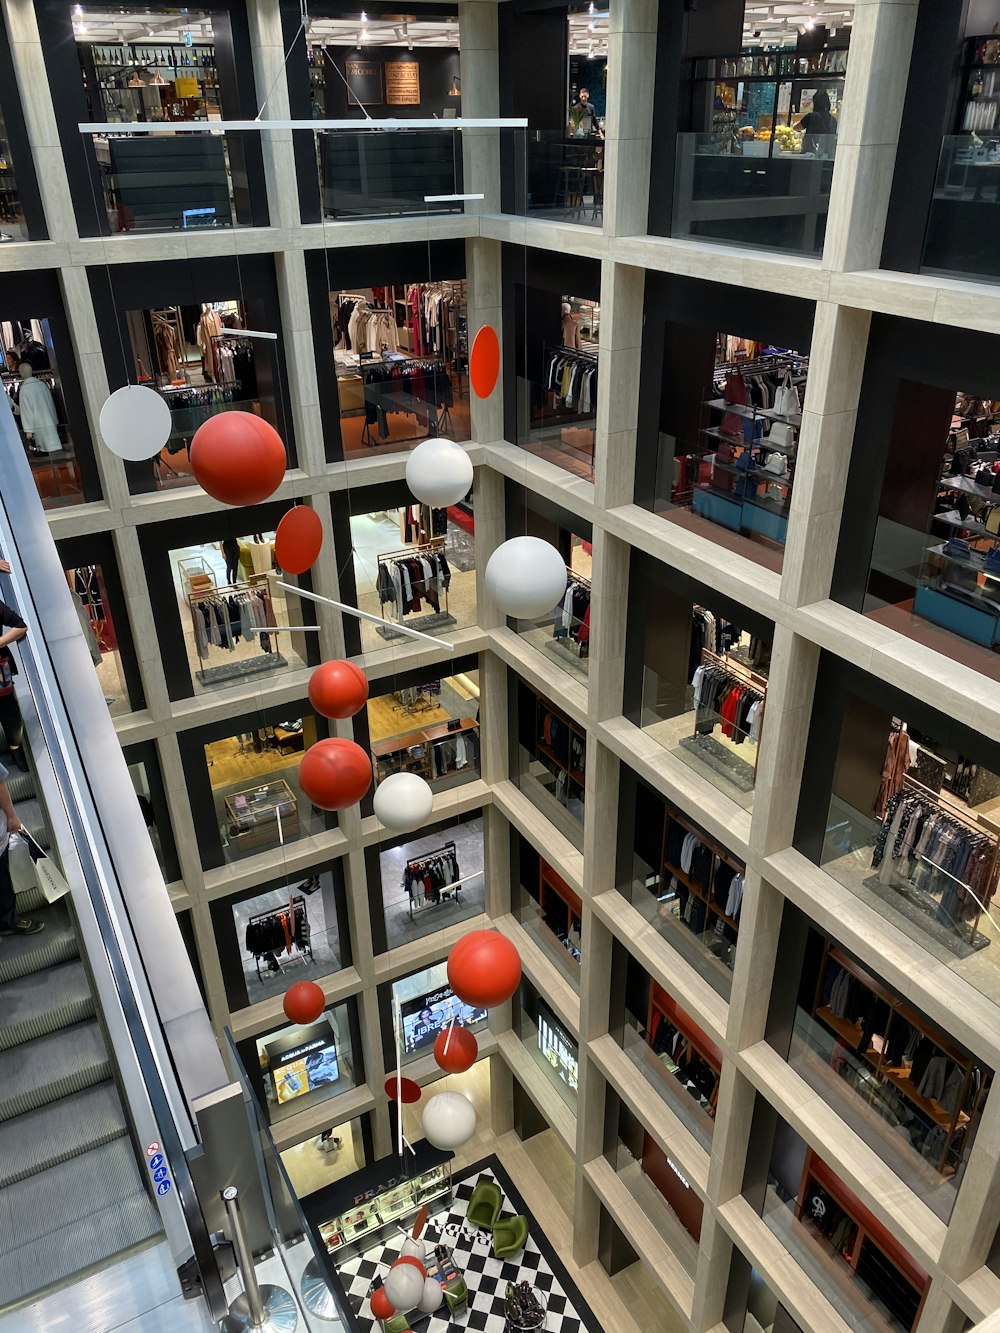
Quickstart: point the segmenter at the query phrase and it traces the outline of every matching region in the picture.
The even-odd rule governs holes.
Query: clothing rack
[[[576,644],[581,660],[589,651],[591,599],[587,599],[586,609],[578,617],[573,610],[564,607],[564,603],[574,587],[580,587],[588,593],[592,593],[592,584],[590,579],[575,572],[567,565],[567,584],[566,589],[556,608],[556,614],[553,624],[552,638],[560,642],[570,640]],[[564,622],[568,613],[569,623]]]
[[[227,597],[252,592],[261,592],[266,594],[266,574],[253,574],[246,583],[219,585],[188,593],[188,602],[191,611],[196,647],[198,643],[197,622],[196,617],[200,614],[197,609],[198,602],[224,602]],[[265,642],[271,636],[286,632],[287,627],[267,625],[265,632],[252,637],[257,637],[263,652],[271,652],[269,644]]]
[[[364,371],[373,368],[387,367],[396,370],[405,371],[412,368],[427,370],[430,374],[438,373],[448,376],[444,355],[437,353],[423,357],[383,356],[377,360],[364,360],[368,353],[359,353],[359,364],[363,385],[367,388],[367,383],[364,379]],[[452,438],[453,424],[450,407],[446,401],[440,408],[436,402],[413,399],[425,408],[434,410],[436,435]],[[361,443],[375,448],[381,442],[372,435],[372,423],[366,409],[366,419],[361,435]],[[425,436],[413,436],[395,442],[406,443],[413,439],[423,439]],[[435,372],[430,369],[436,363],[445,368],[439,372]],[[397,409],[405,411],[410,409]]]
[[[757,719],[758,737],[762,734],[768,682],[767,677],[746,666],[727,654],[719,654],[703,647],[700,651],[701,666],[718,667],[760,695],[760,707]],[[694,735],[700,734],[698,714],[701,710],[700,706],[696,709],[695,728]],[[759,743],[758,751],[754,756],[753,768],[755,776],[759,759]],[[749,733],[744,733],[749,741]],[[733,728],[739,730],[734,722]]]
[[[445,537],[439,536],[418,544],[379,554],[377,558],[378,573],[376,584],[379,593],[382,618],[392,623],[391,618],[386,618],[385,607],[389,599],[384,596],[385,578],[389,581],[388,586],[393,586],[390,568],[395,562],[431,556],[445,557]],[[444,578],[443,614],[450,615],[448,603],[448,588],[450,581],[450,570]],[[441,612],[441,600],[439,596],[438,614]],[[383,577],[383,568],[386,572]],[[408,614],[404,611],[402,615]]]
[[[252,915],[247,922],[248,931],[251,926],[291,913],[292,921],[292,942],[298,952],[289,956],[291,961],[299,961],[303,963],[314,960],[311,938],[305,899],[302,895],[292,894],[287,905]],[[265,949],[260,953],[253,952],[258,980],[262,980],[260,970],[260,958],[268,955],[275,956],[274,951]],[[300,922],[304,927],[303,936],[305,941],[300,944],[296,937],[296,927]],[[279,962],[278,971],[282,970]]]
[[[429,900],[426,892],[416,896],[408,881],[411,873],[419,875],[429,863],[440,857],[450,856],[457,872],[458,868],[457,845],[452,839],[445,843],[407,861],[402,876],[402,886],[407,895],[409,914],[411,918],[418,912],[439,905],[444,899],[458,901],[463,880],[457,876],[444,885],[437,886],[434,890],[435,896]]]

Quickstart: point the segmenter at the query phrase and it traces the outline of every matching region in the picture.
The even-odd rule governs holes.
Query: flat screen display
[[[456,999],[450,987],[444,986],[422,996],[416,997],[401,1004],[404,1049],[409,1053],[432,1046],[439,1032],[450,1024],[454,1015],[457,1025],[471,1026],[486,1019],[488,1010],[474,1008]]]
[[[339,1062],[335,1037],[329,1025],[323,1025],[327,1029],[283,1052],[270,1064],[278,1103],[284,1103],[322,1086],[336,1082],[340,1078]]]

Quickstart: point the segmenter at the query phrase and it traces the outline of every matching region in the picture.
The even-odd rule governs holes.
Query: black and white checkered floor
[[[451,1319],[444,1305],[433,1316],[416,1316],[415,1333],[452,1333],[456,1330],[474,1330],[478,1333],[506,1333],[504,1298],[508,1282],[529,1281],[540,1291],[547,1308],[546,1333],[604,1333],[545,1240],[539,1248],[539,1229],[512,1188],[506,1173],[492,1160],[477,1165],[455,1185],[455,1198],[450,1210],[432,1213],[423,1236],[430,1245],[444,1243],[453,1250],[456,1265],[464,1274],[469,1291],[468,1312]],[[494,1180],[504,1193],[503,1217],[522,1212],[529,1219],[529,1238],[523,1252],[506,1261],[493,1258],[490,1232],[465,1227],[466,1210],[476,1184],[483,1179]],[[367,1298],[373,1277],[385,1274],[385,1267],[399,1256],[399,1243],[374,1248],[337,1266],[338,1272],[364,1333],[380,1333],[381,1325],[372,1318]]]

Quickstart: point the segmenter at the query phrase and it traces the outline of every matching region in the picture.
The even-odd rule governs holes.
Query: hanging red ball
[[[324,1011],[326,1004],[324,992],[319,985],[312,981],[305,980],[294,983],[286,992],[283,1001],[284,1014],[292,1022],[302,1026],[306,1026],[318,1020]]]
[[[369,693],[368,681],[362,670],[353,663],[343,660],[332,660],[321,664],[311,674],[308,687],[308,696],[313,709],[322,716],[332,719],[347,719],[357,714],[367,701]]]
[[[224,411],[210,418],[197,429],[189,448],[189,461],[195,477],[206,493],[223,503],[240,506],[257,504],[268,498],[277,489],[284,477],[287,461],[284,443],[271,425],[255,414],[239,411]]]
[[[456,1025],[441,1031],[435,1039],[433,1051],[436,1062],[440,1068],[450,1074],[459,1074],[467,1071],[476,1061],[478,1054],[478,1043],[475,1036],[466,1028]]]
[[[510,999],[518,987],[521,976],[521,960],[514,945],[504,936],[496,931],[481,930],[472,932],[460,939],[449,955],[447,966],[448,981],[455,995],[465,1003],[475,1008],[494,1008]]]
[[[384,1287],[380,1285],[374,1291],[371,1296],[370,1303],[371,1312],[373,1317],[380,1320],[389,1320],[396,1314],[395,1309],[388,1300]]]
[[[299,784],[307,799],[320,810],[335,811],[345,809],[359,802],[369,789],[373,776],[371,759],[367,753],[353,741],[341,738],[329,738],[318,741],[308,749],[300,763],[298,772]]]
[[[401,1102],[405,1104],[413,1104],[421,1099],[421,1087],[412,1079],[402,1076],[397,1080],[397,1076],[393,1074],[385,1080],[384,1089],[388,1097],[392,1100]]]
[[[322,521],[316,511],[307,505],[297,505],[283,516],[278,525],[275,536],[275,552],[277,563],[283,572],[296,575],[304,573],[314,564],[319,555],[323,539]]]

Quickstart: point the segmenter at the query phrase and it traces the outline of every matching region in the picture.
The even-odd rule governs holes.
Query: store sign
[[[350,105],[366,105],[381,104],[383,100],[382,91],[382,63],[358,59],[348,59],[345,63],[345,71],[348,88],[348,101]]]
[[[285,1039],[267,1046],[268,1061],[278,1102],[284,1103],[324,1085],[336,1082],[339,1078],[339,1064],[335,1035],[329,1022],[321,1022],[307,1029],[303,1039],[293,1043]]]
[[[418,105],[420,101],[420,75],[419,64],[414,61],[396,61],[385,63],[385,102],[391,105]]]
[[[403,1037],[405,1050],[410,1053],[428,1046],[432,1046],[439,1032],[450,1024],[453,1017],[458,1025],[471,1026],[487,1018],[487,1010],[474,1008],[457,1000],[448,985],[426,994],[401,1003],[400,1010],[403,1027]]]

